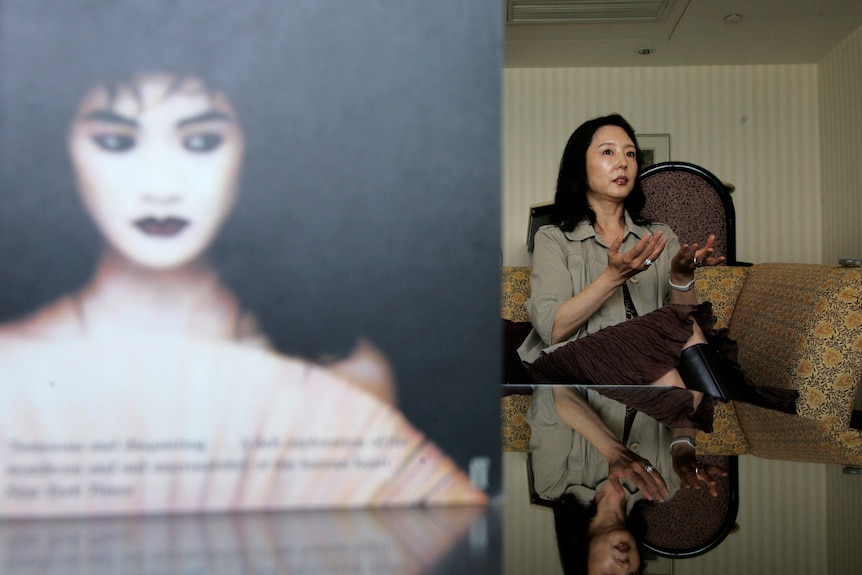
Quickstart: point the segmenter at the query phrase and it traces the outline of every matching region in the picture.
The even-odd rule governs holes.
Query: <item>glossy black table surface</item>
[[[323,575],[328,574],[501,574],[502,509],[496,504],[485,508],[462,508],[350,510],[132,517],[0,521],[0,571],[5,575],[90,574],[158,575],[249,574]]]

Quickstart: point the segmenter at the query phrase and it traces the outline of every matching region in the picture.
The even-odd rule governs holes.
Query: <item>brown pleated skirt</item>
[[[693,333],[693,322],[697,322],[710,344],[718,350],[732,369],[740,374],[739,381],[754,387],[737,362],[737,346],[726,329],[715,330],[711,303],[705,302],[698,305],[669,304],[649,313],[606,328],[588,336],[571,342],[537,359],[530,368],[530,375],[536,383],[597,386],[596,391],[647,414],[671,427],[696,428],[708,433],[712,431],[713,399],[705,395],[695,411],[692,393],[684,389],[643,387],[655,381],[678,365],[683,346]],[[769,389],[772,394],[778,393],[775,401],[795,403],[796,391]]]

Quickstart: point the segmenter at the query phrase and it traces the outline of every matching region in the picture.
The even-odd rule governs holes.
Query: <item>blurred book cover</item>
[[[23,517],[315,508],[484,504],[500,490],[499,387],[502,367],[499,322],[499,168],[501,23],[490,0],[477,3],[181,0],[0,0],[0,517]]]

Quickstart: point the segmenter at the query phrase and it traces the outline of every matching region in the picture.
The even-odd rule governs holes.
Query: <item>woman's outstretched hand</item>
[[[673,258],[671,264],[671,273],[679,277],[689,277],[693,276],[695,269],[704,266],[714,266],[726,262],[726,256],[713,257],[716,236],[711,233],[702,249],[698,243],[691,244],[685,243]]]
[[[650,462],[634,453],[621,443],[611,456],[607,458],[609,468],[608,481],[619,494],[623,495],[623,487],[620,481],[624,478],[629,479],[643,494],[649,500],[665,501],[668,491],[666,483],[658,469],[652,466]]]

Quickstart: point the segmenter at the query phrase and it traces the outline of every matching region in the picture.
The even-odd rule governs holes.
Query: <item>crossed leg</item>
[[[687,389],[678,370],[675,367],[648,385],[653,386],[670,386]],[[702,343],[707,343],[707,338],[696,321],[692,323],[693,331],[692,336],[683,344],[683,349]],[[689,390],[693,397],[695,411],[703,398],[703,393],[698,391]]]

